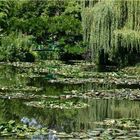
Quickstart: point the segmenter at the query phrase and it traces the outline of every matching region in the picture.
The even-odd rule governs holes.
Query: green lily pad
[[[80,101],[76,103],[72,101],[63,101],[63,102],[58,100],[56,101],[47,101],[44,100],[40,101],[36,101],[26,102],[24,103],[28,106],[31,106],[41,108],[51,108],[56,109],[54,108],[63,109],[76,109],[88,107],[88,104]]]

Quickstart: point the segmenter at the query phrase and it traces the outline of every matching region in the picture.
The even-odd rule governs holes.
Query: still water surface
[[[11,120],[15,120],[18,122],[24,117],[31,118],[35,118],[40,124],[48,126],[49,128],[54,129],[60,131],[72,132],[75,131],[86,131],[90,129],[92,130],[93,129],[99,126],[96,126],[95,122],[97,121],[101,121],[105,119],[112,118],[140,118],[139,107],[140,109],[140,104],[139,102],[129,101],[106,100],[100,99],[101,100],[93,99],[88,99],[84,102],[88,102],[90,106],[86,108],[82,109],[75,109],[71,110],[63,109],[43,109],[31,107],[27,107],[27,106],[23,104],[23,100],[13,99],[0,99],[0,122],[3,122]]]
[[[8,93],[19,92],[23,91],[19,89],[27,88],[34,87],[43,89],[35,93],[34,91],[24,91],[27,95],[28,92],[40,95],[58,95],[65,94],[65,91],[76,89],[83,91],[89,89],[97,88],[92,85],[77,85],[49,84],[46,78],[37,77],[29,76],[32,74],[32,70],[28,68],[28,73],[26,70],[13,67],[13,66],[0,65],[0,93],[6,92],[6,96],[1,97],[0,102],[0,123],[9,121],[10,120],[15,120],[19,123],[24,116],[30,119],[33,118],[42,125],[46,126],[51,129],[54,129],[58,131],[63,131],[68,133],[78,131],[83,131],[92,130],[99,126],[95,124],[96,121],[100,121],[110,118],[108,119],[116,118],[114,119],[121,118],[140,118],[140,112],[139,110],[140,106],[140,102],[136,101],[122,100],[107,99],[109,100],[101,99],[80,99],[76,98],[75,100],[78,102],[82,101],[88,103],[88,107],[80,109],[59,109],[39,108],[27,106],[23,103],[26,101],[29,101],[29,99],[13,99],[8,97]],[[14,90],[3,90],[6,87],[10,87]]]

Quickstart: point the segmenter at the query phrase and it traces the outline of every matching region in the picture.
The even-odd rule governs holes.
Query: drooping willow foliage
[[[82,20],[84,41],[88,43],[90,47],[91,51],[91,59],[94,60],[99,57],[99,53],[102,49],[103,50],[109,54],[110,58],[114,55],[115,55],[118,50],[119,49],[124,48],[128,51],[132,51],[134,50],[139,53],[140,51],[140,1],[138,0],[94,0],[88,1],[88,5],[86,0],[84,2],[83,0]]]

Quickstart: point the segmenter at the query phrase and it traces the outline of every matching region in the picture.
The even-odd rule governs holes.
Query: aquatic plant
[[[123,129],[139,129],[140,127],[140,120],[138,119],[131,119],[125,118],[123,119],[112,119],[104,120],[103,122],[99,122],[100,125],[110,126],[111,127],[115,127]]]
[[[63,101],[63,102],[58,100],[56,101],[47,101],[43,100],[41,101],[37,101],[25,102],[26,105],[29,106],[37,107],[42,108],[49,108],[58,109],[56,108],[61,109],[75,109],[84,108],[88,106],[88,104],[81,102],[67,101]]]
[[[38,133],[38,135],[42,133],[47,134],[49,134],[46,132],[48,132],[47,128],[43,127],[45,128],[40,127],[42,128],[36,127],[36,125],[29,125],[26,123],[27,124],[23,123],[25,124],[21,123],[17,123],[13,120],[8,121],[10,122],[1,123],[0,126],[0,136],[4,137],[8,136],[6,137],[10,136],[11,137],[24,138],[31,137],[36,134]],[[20,121],[24,122],[22,121],[29,118],[21,118],[23,119]],[[33,119],[32,118],[31,122],[28,123],[32,123]]]

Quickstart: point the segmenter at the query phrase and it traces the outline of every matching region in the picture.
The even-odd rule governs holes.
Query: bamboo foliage
[[[96,60],[93,58],[97,58],[101,49],[104,49],[105,52],[109,53],[111,57],[113,56],[118,49],[118,47],[124,47],[130,49],[128,50],[132,50],[135,48],[139,53],[140,49],[139,47],[140,45],[140,1],[138,0],[122,0],[124,1],[116,0],[105,0],[99,1],[97,2],[88,7],[84,7],[82,11],[82,20],[84,41],[89,43],[90,49],[91,47],[92,60]]]

